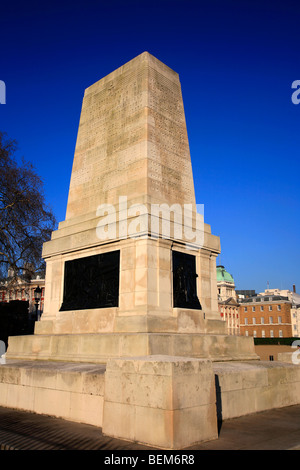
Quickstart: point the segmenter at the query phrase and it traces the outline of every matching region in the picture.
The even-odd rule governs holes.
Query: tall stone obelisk
[[[180,82],[178,74],[151,55],[145,52],[88,88],[85,92],[82,107],[67,206],[66,221],[89,214],[89,218],[94,218],[99,204],[105,203],[118,205],[120,196],[127,196],[128,202],[133,201],[140,203],[177,203],[181,204],[188,203],[195,204],[194,185]]]
[[[65,220],[52,235],[52,239],[44,245],[43,256],[46,262],[45,305],[41,321],[36,323],[35,335],[49,345],[49,357],[68,359],[70,353],[61,345],[68,341],[69,346],[81,360],[105,361],[107,355],[168,353],[196,357],[252,357],[247,347],[241,347],[238,339],[228,339],[225,323],[219,317],[217,299],[216,258],[220,251],[219,238],[211,234],[210,227],[197,212],[190,154],[179,75],[146,51],[85,90],[74,158]],[[86,352],[92,341],[98,341],[98,352]],[[129,341],[127,334],[137,334],[135,341],[132,335]],[[109,348],[102,346],[109,340]],[[166,335],[163,342],[160,334]],[[60,340],[60,345],[52,346]]]

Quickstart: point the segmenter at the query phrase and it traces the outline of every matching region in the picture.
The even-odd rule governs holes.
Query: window
[[[247,312],[247,307],[244,307],[244,312]]]
[[[261,317],[261,324],[264,324],[264,317]]]
[[[264,307],[262,306],[260,306],[260,310],[263,311],[264,309]]]
[[[255,306],[252,307],[252,312],[255,312]]]
[[[281,311],[281,305],[277,305],[277,310],[280,311]]]
[[[273,318],[271,315],[269,318],[269,323],[272,324],[273,324]]]
[[[256,319],[254,316],[252,319],[252,323],[255,324],[256,324]]]
[[[245,325],[248,325],[248,318],[245,318]]]
[[[282,317],[280,316],[278,316],[278,323],[280,323],[281,325],[282,321]]]
[[[283,337],[283,334],[282,330],[279,330],[279,337]]]
[[[265,338],[265,330],[262,330],[262,338]]]
[[[274,337],[274,334],[273,330],[270,330],[270,337]]]
[[[253,337],[256,338],[257,334],[256,330],[254,330],[253,333]]]
[[[245,336],[248,336],[248,331],[246,329],[245,334]]]
[[[272,311],[272,305],[269,305],[269,311]]]

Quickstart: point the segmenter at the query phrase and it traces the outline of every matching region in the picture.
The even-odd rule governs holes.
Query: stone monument
[[[167,354],[225,360],[255,358],[252,339],[228,337],[225,324],[220,318],[217,305],[216,258],[220,251],[219,237],[212,235],[209,226],[203,222],[203,214],[197,213],[192,168],[179,75],[146,51],[88,88],[84,94],[72,172],[65,220],[52,235],[52,239],[44,245],[43,256],[46,261],[45,302],[42,320],[36,324],[34,337],[26,338],[27,346],[21,348],[22,358],[28,347],[28,357],[68,360],[88,360],[106,363],[107,357],[124,355]],[[42,339],[43,343],[41,350],[36,346]],[[11,339],[10,355],[15,347]]]
[[[106,434],[165,448],[181,448],[202,440],[217,438],[217,416],[216,403],[222,394],[222,416],[233,417],[243,412],[239,403],[248,403],[247,413],[274,406],[275,398],[269,400],[258,407],[257,400],[251,401],[262,388],[255,381],[258,366],[252,338],[227,335],[226,323],[219,318],[217,299],[216,258],[220,251],[220,239],[213,235],[196,203],[193,178],[179,75],[149,53],[145,52],[86,89],[83,100],[67,204],[66,217],[43,248],[43,256],[46,262],[45,305],[41,321],[35,323],[35,335],[9,338],[7,357],[10,366],[2,370],[3,399],[0,405],[18,407],[102,426]],[[297,401],[293,394],[288,403]]]

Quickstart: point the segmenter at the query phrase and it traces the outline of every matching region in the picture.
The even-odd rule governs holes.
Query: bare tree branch
[[[17,276],[25,272],[32,274],[44,266],[41,256],[42,246],[44,242],[50,239],[51,233],[55,229],[56,221],[51,209],[47,205],[45,201],[43,183],[30,162],[23,161],[18,165],[15,160],[16,142],[8,139],[4,133],[0,132],[0,279],[6,276],[8,268]]]

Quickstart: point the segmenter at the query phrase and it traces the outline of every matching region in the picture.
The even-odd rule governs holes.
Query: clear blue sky
[[[19,142],[19,155],[31,161],[44,181],[47,200],[53,209],[58,221],[64,220],[73,158],[84,89],[144,51],[148,51],[179,73],[182,87],[195,184],[197,202],[205,206],[205,221],[211,225],[213,233],[221,237],[222,254],[218,261],[233,275],[238,289],[264,290],[266,286],[291,289],[294,282],[300,293],[300,222],[299,218],[300,198],[299,170],[300,134],[300,106],[292,103],[292,82],[300,79],[300,1],[228,0],[150,0],[127,0],[18,1],[10,0],[1,2],[0,33],[1,46],[0,79],[5,81],[7,90],[6,105],[0,105],[0,129]]]

